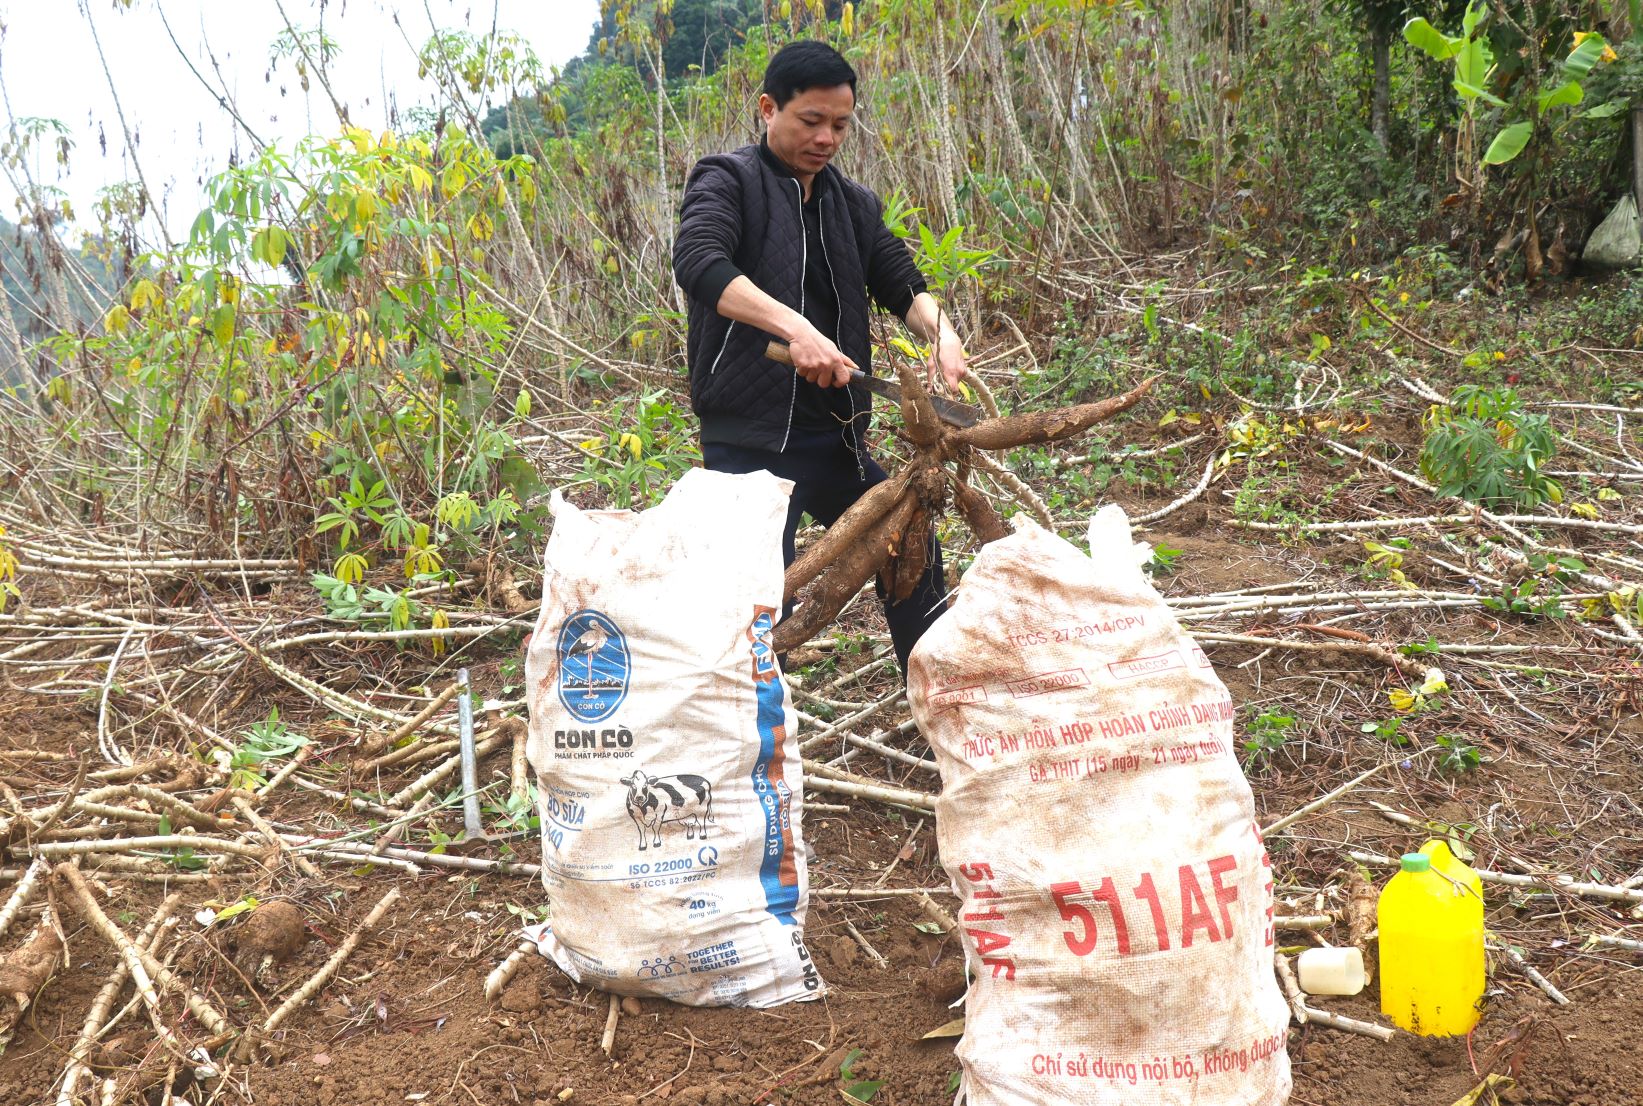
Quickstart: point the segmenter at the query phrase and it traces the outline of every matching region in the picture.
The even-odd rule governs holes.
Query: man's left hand
[[[946,393],[957,393],[966,367],[966,359],[961,345],[956,335],[948,329],[940,341],[934,343],[928,363],[928,379],[930,387],[935,390],[939,382],[944,384]]]

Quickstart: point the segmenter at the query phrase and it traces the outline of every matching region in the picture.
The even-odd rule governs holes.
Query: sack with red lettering
[[[1272,872],[1254,820],[1253,799],[1233,753],[1233,705],[1224,686],[1138,566],[1124,514],[1114,506],[1091,520],[1090,555],[1030,522],[981,550],[948,611],[923,637],[910,656],[909,691],[914,718],[936,754],[943,785],[936,807],[940,854],[961,900],[960,923],[974,981],[966,998],[966,1029],[958,1049],[968,1106],[1277,1106],[1289,1098],[1290,1074],[1285,1044],[1289,1011],[1273,977]]]
[[[801,833],[802,787],[792,708],[769,638],[784,597],[781,535],[792,485],[766,472],[738,475],[696,469],[684,474],[660,505],[646,511],[582,511],[555,493],[540,613],[526,656],[530,761],[536,773],[542,844],[542,875],[550,900],[550,920],[527,935],[573,979],[614,993],[665,997],[684,1004],[767,1007],[824,993],[803,938],[808,879]]]

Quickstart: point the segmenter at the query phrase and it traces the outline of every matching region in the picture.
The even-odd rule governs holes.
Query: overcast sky
[[[380,132],[387,124],[390,106],[400,111],[431,102],[431,83],[418,78],[415,53],[437,28],[488,32],[492,24],[525,36],[545,66],[562,65],[584,48],[598,13],[598,0],[135,0],[127,8],[123,0],[0,0],[0,80],[10,105],[0,118],[50,117],[67,125],[74,143],[65,172],[49,150],[36,155],[36,179],[65,189],[83,229],[95,229],[93,206],[100,188],[137,176],[92,32],[93,22],[143,172],[174,236],[184,236],[203,203],[203,182],[226,167],[231,152],[251,149],[188,63],[215,84],[219,69],[245,120],[262,138],[286,148],[307,133],[335,134],[339,121],[317,80],[306,95],[290,60],[270,68],[271,46],[285,27],[279,5],[298,29],[322,27],[341,49],[331,66],[332,87],[355,123]],[[14,190],[0,179],[0,209],[15,221]],[[167,21],[183,53],[166,34]],[[144,237],[156,236],[151,222]]]

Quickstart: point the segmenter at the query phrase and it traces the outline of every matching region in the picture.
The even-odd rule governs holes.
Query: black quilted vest
[[[674,250],[674,270],[684,288],[722,251],[722,241],[736,240],[729,256],[737,268],[773,299],[804,313],[804,277],[807,260],[800,182],[772,168],[756,144],[700,160],[687,180],[684,202],[692,234],[681,233]],[[717,314],[716,306],[689,300],[687,347],[692,407],[702,423],[702,439],[780,452],[793,440],[792,415],[797,386],[794,369],[765,357],[766,346],[776,336]],[[871,372],[867,280],[870,252],[882,235],[881,205],[873,193],[828,165],[817,178],[822,241],[839,302],[837,333],[828,336],[864,371]],[[846,438],[854,450],[861,453],[872,412],[870,395],[859,385],[850,385],[837,405],[847,425]]]

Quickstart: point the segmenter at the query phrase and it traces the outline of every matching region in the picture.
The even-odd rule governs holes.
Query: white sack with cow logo
[[[1202,650],[1187,636],[1137,564],[1126,518],[1115,507],[1103,509],[1090,526],[1090,555],[1030,522],[981,550],[947,611],[911,653],[909,689],[913,715],[936,755],[943,785],[936,807],[940,854],[962,903],[958,916],[974,980],[966,999],[966,1030],[957,1051],[968,1106],[1279,1106],[1290,1095],[1286,1006],[1273,976],[1272,870],[1255,822],[1252,795],[1234,755],[1234,706]]]
[[[767,1006],[820,995],[824,988],[802,939],[808,887],[800,825],[802,786],[792,710],[769,638],[783,601],[781,534],[792,485],[765,472],[735,475],[697,469],[685,474],[658,507],[645,511],[584,511],[553,495],[555,524],[547,546],[542,607],[526,656],[530,722],[528,756],[536,774],[549,921],[530,935],[570,977],[613,993],[665,997],[685,1004]]]

